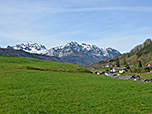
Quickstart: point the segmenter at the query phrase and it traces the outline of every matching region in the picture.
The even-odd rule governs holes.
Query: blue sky
[[[32,41],[46,45],[47,48],[50,48],[58,46],[63,45],[70,41],[76,41],[80,43],[87,43],[94,44],[100,47],[112,47],[117,49],[121,52],[127,52],[131,49],[138,44],[142,43],[148,38],[152,38],[152,0],[0,0],[0,47],[7,45],[13,45],[21,43],[28,41]]]

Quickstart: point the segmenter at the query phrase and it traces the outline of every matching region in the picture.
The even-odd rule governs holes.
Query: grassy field
[[[0,57],[0,67],[4,69],[23,69],[28,70],[26,69],[33,70],[49,71],[67,72],[91,72],[89,71],[84,68],[74,64],[67,63],[63,63],[51,61],[45,61],[37,59],[28,58],[20,57]]]
[[[103,76],[98,76],[94,74],[88,73],[78,73],[76,69],[84,69],[73,64],[73,68],[69,68],[72,72],[61,72],[63,67],[64,70],[71,64],[53,63],[34,59],[24,58],[18,58],[0,57],[0,63],[1,61],[0,70],[0,114],[104,114],[102,113],[111,114],[143,114],[152,113],[152,83],[148,83],[132,81],[114,79],[109,77]],[[52,69],[53,66],[60,64],[59,67],[55,66],[55,71],[58,67],[58,72],[50,70],[38,70],[46,68]],[[40,69],[26,69],[27,66],[37,67]]]
[[[106,69],[102,69],[90,70],[94,73],[98,71],[100,71],[104,72],[108,70],[110,71],[110,68],[104,68]]]

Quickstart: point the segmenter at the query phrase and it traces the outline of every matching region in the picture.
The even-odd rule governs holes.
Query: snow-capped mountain
[[[104,52],[104,56],[107,56],[108,58],[112,58],[120,55],[121,53],[117,50],[109,47],[107,48],[102,48],[102,49]]]
[[[101,49],[94,45],[86,44],[85,43],[79,44],[76,42],[70,42],[66,44],[66,45],[58,47],[53,48],[49,50],[48,55],[52,56],[56,56],[61,57],[67,56],[71,54],[78,54],[82,53],[80,54],[85,54],[89,56],[101,56],[103,53]]]
[[[66,45],[53,48],[49,50],[48,55],[52,56],[56,56],[60,57],[67,56],[74,53],[76,54],[77,53],[85,54],[89,56],[93,56],[106,57],[110,58],[113,57],[120,55],[120,52],[114,49],[110,48],[100,48],[95,45],[87,44],[84,43],[80,44],[76,42],[70,42],[66,44]]]
[[[48,53],[48,51],[45,46],[34,42],[25,42],[25,43],[14,45],[16,46],[8,46],[10,45],[3,47],[9,49],[22,50],[30,53],[43,54],[44,54],[44,55]]]
[[[120,55],[120,52],[114,49],[110,48],[100,48],[95,45],[88,44],[82,43],[80,44],[76,42],[70,42],[63,46],[56,47],[49,50],[43,45],[33,42],[27,42],[13,46],[6,46],[4,47],[8,49],[21,50],[31,53],[41,54],[49,56],[60,57],[63,62],[67,62],[82,65],[90,65],[98,62],[105,59],[113,57]]]
[[[58,47],[53,48],[48,51],[48,55],[51,56],[56,56],[67,60],[67,61],[71,59],[73,59],[69,62],[76,63],[79,61],[80,61],[86,65],[88,65],[93,64],[105,59],[117,56],[121,54],[120,52],[114,49],[110,48],[100,48],[95,45],[87,44],[84,43],[80,44],[76,42],[70,42],[66,44],[66,45]],[[79,63],[79,65],[83,65],[81,64]],[[77,55],[77,59],[76,57]],[[87,64],[86,62],[87,60]]]

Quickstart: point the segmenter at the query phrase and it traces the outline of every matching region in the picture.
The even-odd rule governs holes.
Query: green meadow
[[[0,57],[0,114],[148,114],[152,114],[152,83],[148,83],[133,81],[114,79],[109,77],[103,76],[99,76],[91,73],[87,70],[77,65],[64,63],[45,61],[34,59],[29,58],[9,57]]]

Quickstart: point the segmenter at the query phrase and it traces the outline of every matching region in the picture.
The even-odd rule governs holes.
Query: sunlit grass
[[[114,79],[109,77],[103,76],[98,76],[94,74],[89,73],[67,72],[60,72],[48,71],[25,69],[19,69],[19,66],[15,63],[10,63],[11,60],[7,60],[10,61],[6,64],[0,65],[0,114],[61,114],[72,114],[70,113],[79,114],[102,114],[106,113],[113,114],[143,114],[152,113],[152,104],[151,106],[152,98],[152,83],[147,83],[134,81],[122,80]],[[36,60],[28,61],[32,59],[22,58],[24,62],[22,64],[22,59],[19,63],[21,67],[25,65],[28,66],[36,64],[35,62],[40,60]],[[52,68],[54,64],[48,63],[44,60],[44,64],[40,62],[42,64],[36,67],[41,67],[46,64],[50,68]],[[9,66],[16,65],[16,67],[12,68]],[[65,63],[63,63],[65,66],[64,70],[67,67]],[[6,58],[9,59],[14,59],[12,58]],[[77,70],[77,65],[75,67]]]

